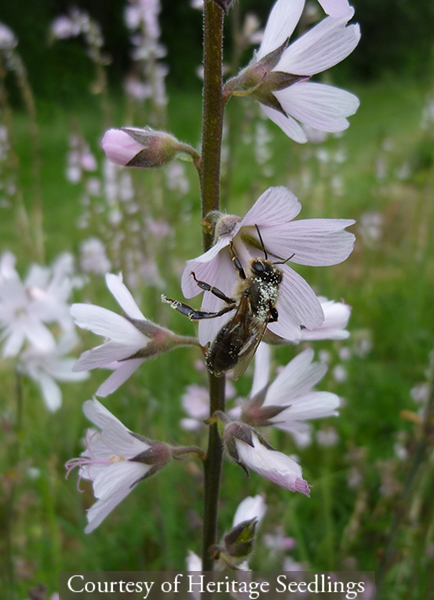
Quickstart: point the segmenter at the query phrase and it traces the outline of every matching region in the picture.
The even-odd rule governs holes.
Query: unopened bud
[[[223,439],[227,452],[248,475],[251,469],[282,487],[293,491],[297,491],[309,496],[309,485],[302,477],[302,471],[299,465],[291,458],[275,450],[259,432],[248,425],[238,422],[232,422],[224,426]]]
[[[111,129],[106,132],[102,141],[102,147],[110,161],[123,166],[142,168],[151,168],[160,167],[172,160],[180,153],[185,153],[191,156],[195,160],[198,156],[195,150],[189,146],[180,142],[173,136],[165,132],[159,131],[155,131],[148,127],[143,129],[126,127],[119,129]]]
[[[235,1],[233,0],[214,0],[215,3],[219,5],[222,10],[223,10],[225,14],[228,14],[229,9],[233,3]]]
[[[231,557],[240,559],[245,559],[252,551],[255,536],[255,532],[258,519],[254,518],[253,519],[247,520],[235,526],[229,533],[224,536],[224,542],[226,553]]]

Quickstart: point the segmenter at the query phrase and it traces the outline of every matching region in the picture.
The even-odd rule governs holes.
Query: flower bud
[[[219,5],[222,10],[223,10],[225,14],[228,14],[229,9],[233,3],[235,1],[233,0],[214,0],[215,3]]]
[[[257,522],[257,518],[252,518],[252,519],[244,521],[235,526],[231,531],[224,536],[224,544],[226,553],[231,557],[239,559],[245,559],[252,552]]]
[[[293,459],[274,449],[260,433],[248,425],[240,422],[222,423],[224,427],[223,440],[227,451],[237,464],[243,468],[247,474],[249,468],[284,488],[293,491],[297,491],[309,496],[310,485],[302,478],[302,469]]]
[[[192,155],[195,151],[187,145],[183,144],[170,134],[160,131],[155,131],[148,127],[143,129],[126,127],[119,129],[111,129],[106,132],[102,141],[102,147],[108,158],[113,162],[123,166],[143,168],[148,168],[161,167],[171,160],[175,158],[178,153],[183,152]]]

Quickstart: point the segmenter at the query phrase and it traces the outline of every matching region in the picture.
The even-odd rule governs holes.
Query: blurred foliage
[[[51,99],[66,105],[80,101],[83,89],[93,76],[90,62],[83,54],[81,40],[74,39],[48,46],[48,34],[51,21],[74,5],[86,11],[101,25],[105,41],[105,50],[112,60],[109,71],[112,88],[119,88],[130,64],[128,32],[122,18],[126,0],[111,0],[107,2],[95,0],[25,0],[21,3],[1,2],[0,19],[14,31],[19,40],[19,50],[30,73],[31,86],[37,98]],[[391,75],[424,76],[432,70],[433,60],[434,3],[430,0],[382,0],[353,0],[356,11],[355,20],[360,23],[363,35],[357,50],[333,71],[343,80],[351,73],[351,79],[372,79]],[[162,0],[162,40],[168,50],[165,60],[170,68],[172,85],[182,89],[200,84],[196,71],[201,62],[201,12],[191,8],[189,1]],[[272,3],[270,0],[240,0],[242,13],[255,12],[264,25]],[[231,15],[226,20],[226,58],[230,60]]]

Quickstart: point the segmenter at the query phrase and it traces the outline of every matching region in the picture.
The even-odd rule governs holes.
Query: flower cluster
[[[336,265],[349,258],[356,237],[346,229],[355,223],[350,219],[324,218],[298,219],[302,204],[288,188],[278,185],[265,191],[243,217],[214,210],[201,222],[214,241],[205,253],[187,262],[180,282],[185,299],[204,293],[201,309],[162,296],[175,310],[199,323],[198,340],[180,337],[146,319],[119,275],[106,274],[106,284],[125,314],[121,315],[92,304],[73,304],[71,311],[77,325],[105,338],[102,344],[83,353],[73,369],[78,372],[104,368],[114,371],[95,393],[103,398],[117,390],[143,362],[184,343],[201,346],[210,375],[218,378],[233,370],[234,380],[241,376],[255,355],[255,369],[250,397],[226,412],[221,402],[211,415],[205,400],[206,390],[199,385],[189,386],[182,400],[189,417],[180,423],[186,431],[200,431],[199,421],[209,426],[213,433],[217,431],[227,456],[248,474],[250,469],[284,489],[310,496],[311,485],[305,480],[298,459],[276,450],[260,430],[272,426],[292,434],[300,447],[309,439],[309,420],[336,416],[340,401],[335,394],[313,389],[325,375],[327,366],[314,360],[314,351],[309,347],[296,355],[270,382],[270,346],[326,339],[346,339],[350,306],[320,297],[297,271],[298,266],[319,267]],[[295,141],[307,142],[309,127],[325,132],[341,132],[349,126],[348,117],[356,112],[359,100],[349,92],[309,79],[343,60],[356,46],[360,37],[359,25],[349,23],[355,13],[346,0],[319,0],[327,16],[293,43],[288,43],[305,6],[305,0],[278,0],[275,4],[252,62],[222,88],[222,105],[232,96],[253,95],[260,103],[266,115],[275,122]],[[80,478],[91,479],[97,501],[89,511],[86,532],[92,531],[138,482],[163,468],[172,458],[193,455],[205,461],[205,470],[211,457],[195,447],[172,447],[132,433],[95,399],[84,404],[84,413],[102,431],[88,431],[85,450],[81,456],[67,463],[68,472],[78,466]],[[108,159],[120,166],[150,169],[163,166],[182,152],[192,159],[202,179],[205,157],[164,131],[126,127],[107,131],[101,143]],[[237,513],[231,530],[209,550],[219,565],[242,570],[252,549],[256,527],[265,510],[260,495]],[[161,54],[157,16],[160,2],[146,3],[131,0],[126,15],[129,28],[147,35],[154,65]],[[232,1],[215,0],[224,13],[230,9]],[[219,11],[214,5],[207,3],[205,13]]]

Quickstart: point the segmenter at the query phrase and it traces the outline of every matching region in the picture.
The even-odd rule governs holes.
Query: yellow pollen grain
[[[115,464],[113,463],[121,462],[125,460],[125,457],[119,455],[113,454],[109,456],[109,459],[110,463]]]

